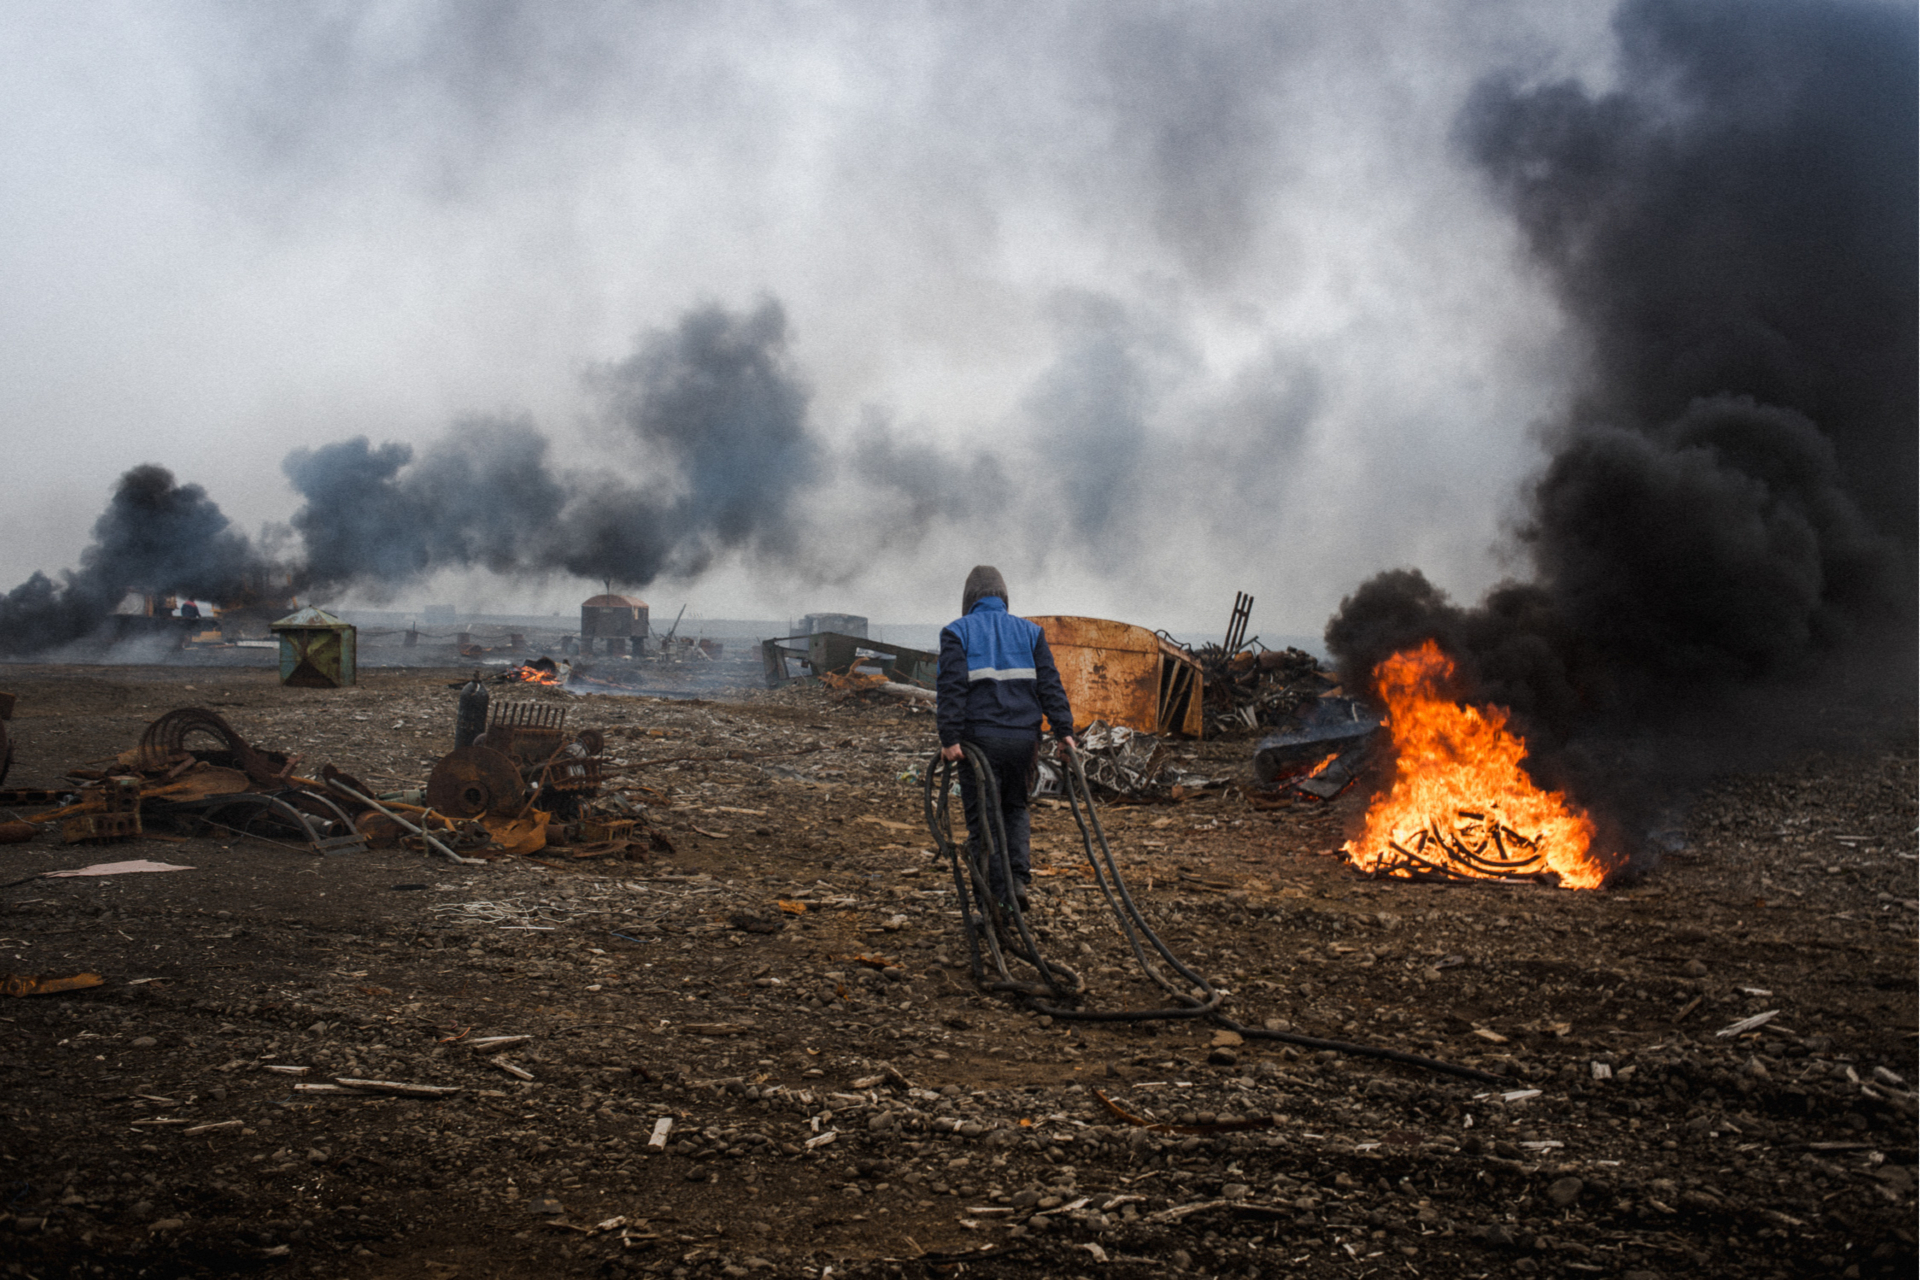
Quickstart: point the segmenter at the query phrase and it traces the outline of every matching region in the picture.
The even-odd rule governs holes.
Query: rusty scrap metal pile
[[[170,711],[149,725],[137,746],[99,765],[67,770],[70,788],[0,790],[0,804],[39,811],[16,837],[25,839],[55,827],[64,843],[126,839],[160,830],[183,836],[219,834],[249,837],[321,854],[341,854],[397,845],[465,861],[566,847],[573,857],[644,857],[651,848],[672,848],[645,820],[645,812],[614,791],[602,794],[603,735],[596,729],[566,732],[566,706],[496,702],[482,734],[437,762],[423,789],[376,795],[372,788],[328,763],[313,778],[296,771],[301,758],[253,746],[217,712],[191,707]]]
[[[1284,726],[1318,698],[1339,693],[1339,677],[1323,667],[1314,656],[1296,648],[1267,649],[1246,635],[1254,597],[1238,592],[1223,643],[1190,650],[1204,672],[1206,730],[1212,737]]]

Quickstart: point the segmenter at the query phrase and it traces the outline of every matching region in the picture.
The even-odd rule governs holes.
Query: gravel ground
[[[103,987],[0,1002],[0,1271],[7,1275],[626,1276],[1097,1276],[1914,1275],[1915,1261],[1915,760],[1911,739],[1718,782],[1691,809],[1684,848],[1634,888],[1600,892],[1366,882],[1329,856],[1366,801],[1256,811],[1238,794],[1104,811],[1132,884],[1168,942],[1227,986],[1239,1020],[1412,1050],[1503,1074],[1504,1089],[1372,1060],[1246,1043],[1210,1027],[1053,1024],[971,990],[949,881],[929,856],[917,777],[933,742],[929,715],[811,688],[689,702],[526,691],[571,702],[570,725],[599,725],[676,852],[624,864],[548,855],[466,868],[396,850],[324,859],[249,839],[0,846],[0,880],[138,856],[194,867],[191,872],[18,882],[0,893],[0,969],[29,974],[101,973]],[[20,695],[14,786],[52,784],[63,768],[131,747],[147,721],[178,705],[219,709],[251,740],[391,786],[418,784],[451,737],[454,672],[372,670],[350,691],[283,690],[267,670],[0,666],[0,685]],[[1141,1001],[1083,875],[1070,814],[1044,806],[1035,821],[1041,934],[1113,1007]],[[1196,769],[1250,780],[1250,742],[1196,744]],[[432,1098],[311,1090],[338,1077],[452,1087]]]

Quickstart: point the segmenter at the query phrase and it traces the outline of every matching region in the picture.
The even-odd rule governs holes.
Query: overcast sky
[[[116,476],[152,461],[199,485],[248,533],[291,516],[299,501],[280,467],[288,452],[361,435],[427,447],[472,414],[530,416],[560,469],[621,472],[595,376],[708,303],[741,314],[776,299],[807,391],[807,428],[842,462],[802,495],[793,557],[727,557],[694,580],[657,580],[639,594],[707,616],[779,617],[840,608],[897,623],[950,617],[970,564],[998,563],[1022,612],[1090,613],[1177,628],[1219,630],[1237,588],[1256,594],[1255,631],[1316,634],[1342,595],[1378,569],[1411,564],[1464,598],[1501,575],[1500,531],[1539,453],[1531,432],[1560,408],[1579,371],[1558,311],[1523,259],[1515,230],[1449,139],[1459,105],[1482,76],[1606,82],[1614,50],[1603,7],[1589,3],[721,3],[5,3],[0,11],[0,242],[0,586],[75,564]],[[571,611],[589,584],[468,574],[407,585],[394,603],[454,602],[477,610]]]

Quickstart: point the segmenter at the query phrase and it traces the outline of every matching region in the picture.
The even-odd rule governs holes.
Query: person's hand
[[[959,743],[944,746],[941,750],[941,759],[951,762],[960,760],[964,750]]]
[[[1064,759],[1071,752],[1077,749],[1077,745],[1073,736],[1069,734],[1058,739],[1056,755]]]

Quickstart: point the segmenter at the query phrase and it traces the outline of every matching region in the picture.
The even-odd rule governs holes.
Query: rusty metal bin
[[[1143,627],[1109,620],[1067,616],[1032,617],[1042,627],[1073,708],[1077,731],[1097,719],[1147,733],[1203,736],[1203,681],[1200,667],[1190,654]]]
[[[279,639],[281,682],[288,687],[333,688],[356,684],[356,627],[316,607],[306,607],[271,624],[270,629]]]

